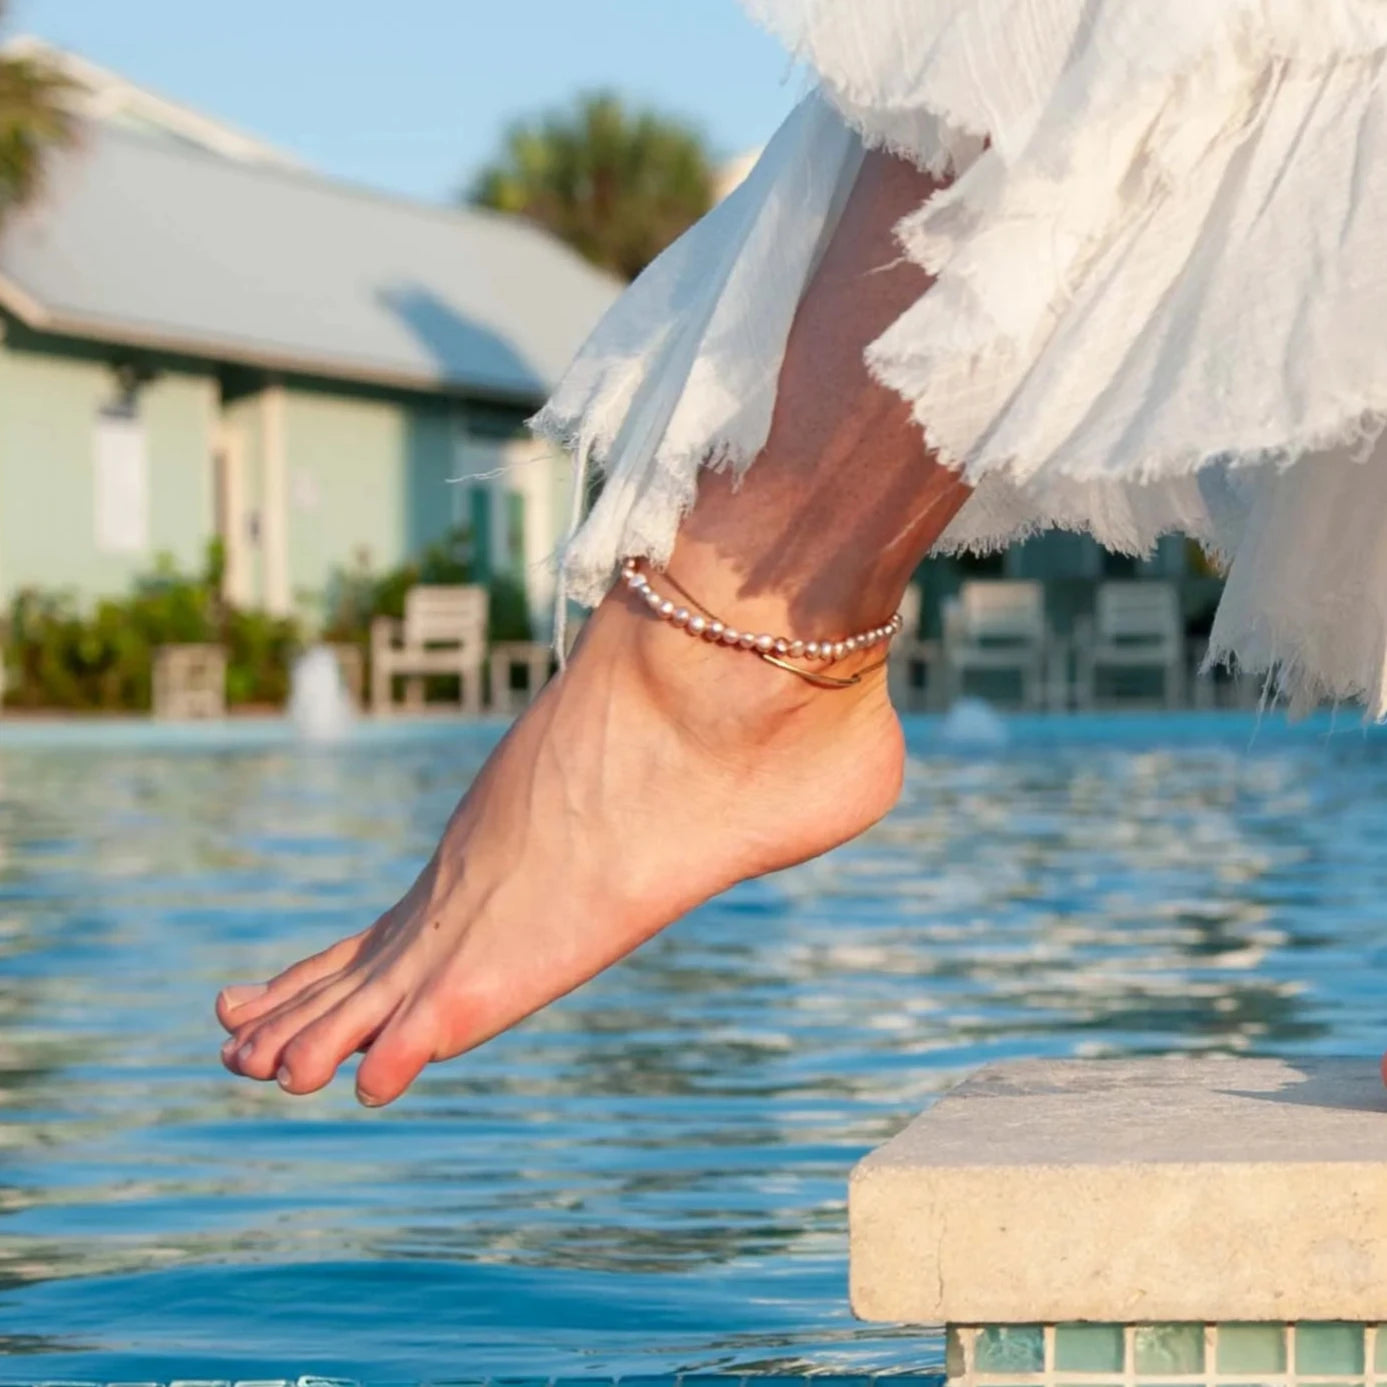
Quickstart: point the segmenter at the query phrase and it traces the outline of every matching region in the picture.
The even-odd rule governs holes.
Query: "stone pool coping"
[[[972,1325],[1089,1322],[1387,1321],[1387,1097],[1373,1059],[1304,1060],[1174,1057],[1132,1061],[1035,1061],[986,1068],[960,1086],[854,1169],[850,1188],[851,1300],[856,1315],[867,1320]]]

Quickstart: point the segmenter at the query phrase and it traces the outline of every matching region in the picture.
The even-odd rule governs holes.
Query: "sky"
[[[37,35],[294,153],[306,163],[349,180],[431,200],[451,200],[495,150],[509,121],[565,103],[580,91],[602,87],[691,120],[702,130],[719,160],[764,143],[802,88],[781,48],[747,19],[734,0],[233,0],[11,0],[9,32]]]

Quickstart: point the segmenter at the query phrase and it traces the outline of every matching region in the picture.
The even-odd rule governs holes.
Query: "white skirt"
[[[1229,568],[1210,656],[1266,673],[1295,706],[1348,697],[1387,717],[1387,0],[745,0],[816,71],[818,83],[774,137],[747,181],[648,268],[599,324],[535,424],[604,469],[607,484],[563,560],[569,592],[595,603],[626,554],[666,562],[702,467],[746,469],[766,443],[789,325],[868,148],[882,145],[953,182],[898,224],[900,248],[936,280],[864,353],[873,376],[910,402],[926,444],[976,488],[937,546],[941,552],[993,549],[1051,526],[1087,532],[1116,551],[1145,553],[1164,532],[1183,531],[1210,547]]]

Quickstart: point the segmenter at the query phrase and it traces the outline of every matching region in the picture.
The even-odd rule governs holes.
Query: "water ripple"
[[[32,1378],[290,1377],[308,1372],[368,1379],[933,1368],[942,1360],[936,1335],[852,1322],[846,1307],[845,1192],[849,1165],[978,1063],[1011,1057],[1203,1050],[1288,1054],[1374,1051],[1382,1042],[1385,739],[1224,718],[1017,720],[1002,747],[950,748],[926,720],[910,727],[911,762],[899,811],[855,845],[712,902],[595,982],[474,1055],[427,1072],[412,1099],[380,1115],[357,1109],[347,1082],[305,1101],[232,1080],[219,1069],[209,999],[222,979],[260,976],[368,920],[404,888],[497,729],[368,736],[334,754],[238,735],[233,742],[17,738],[0,749],[0,1344]]]

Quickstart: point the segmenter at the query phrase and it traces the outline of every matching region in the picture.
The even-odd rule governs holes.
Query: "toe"
[[[366,1107],[379,1107],[393,1101],[403,1093],[428,1063],[439,1054],[441,1034],[437,1016],[431,1004],[417,1001],[396,1013],[372,1043],[358,1068],[356,1086],[358,1099]]]
[[[225,1030],[234,1031],[280,1007],[298,993],[349,965],[359,952],[367,931],[339,941],[331,947],[288,968],[267,983],[234,985],[224,988],[217,997],[216,1013]]]
[[[294,1094],[306,1094],[321,1089],[329,1083],[344,1060],[378,1034],[388,1022],[399,996],[380,983],[372,983],[351,993],[302,1029],[284,1047],[276,1076],[281,1087]]]
[[[285,1048],[300,1032],[332,1008],[359,985],[360,980],[352,977],[337,977],[313,987],[272,1013],[239,1029],[223,1048],[223,1058],[229,1068],[246,1077],[267,1080],[275,1077]]]

